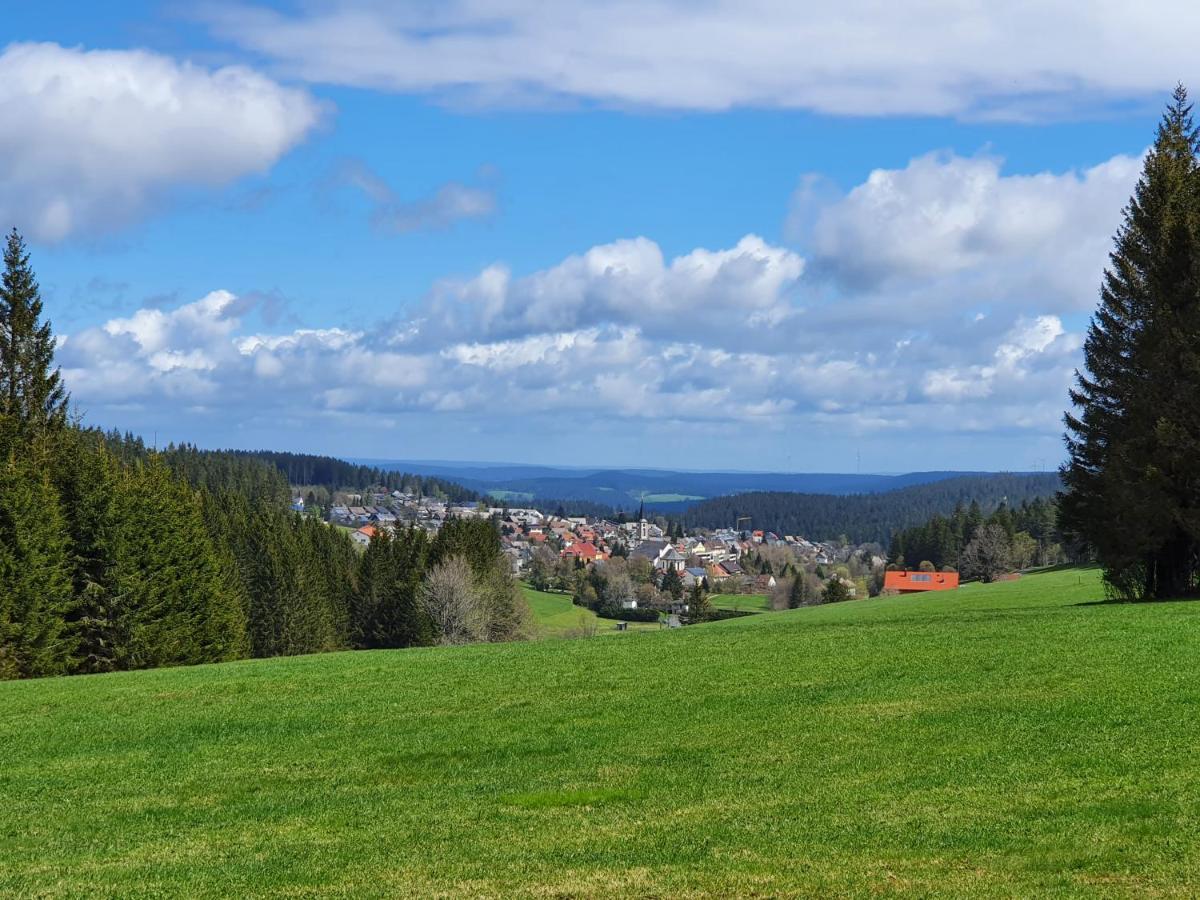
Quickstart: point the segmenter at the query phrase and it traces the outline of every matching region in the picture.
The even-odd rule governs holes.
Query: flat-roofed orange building
[[[887,594],[904,594],[930,591],[953,590],[959,586],[959,574],[955,572],[893,571],[886,571],[883,592]]]

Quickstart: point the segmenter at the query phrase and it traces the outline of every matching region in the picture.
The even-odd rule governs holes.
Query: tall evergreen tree
[[[50,323],[42,321],[42,304],[39,287],[23,240],[15,227],[7,238],[4,253],[4,269],[0,283],[0,417],[5,417],[19,434],[28,434],[47,425],[60,425],[66,422],[68,398],[58,369],[53,367],[55,343]]]
[[[0,460],[0,679],[66,674],[73,652],[71,637],[65,625],[73,604],[69,554],[69,539],[47,471],[38,465],[35,455],[10,453],[7,460]]]
[[[1061,470],[1065,488],[1060,505],[1064,528],[1090,544],[1104,567],[1106,582],[1117,596],[1142,599],[1180,595],[1196,588],[1200,508],[1200,325],[1200,178],[1196,162],[1200,143],[1185,90],[1180,85],[1164,115],[1118,232],[1084,348],[1084,366],[1070,395],[1076,410],[1065,415],[1068,461]]]
[[[357,581],[351,603],[350,630],[352,645],[363,648],[390,648],[432,644],[435,638],[433,623],[418,597],[429,553],[429,541],[424,529],[410,528],[391,535],[382,530],[373,538],[361,557]]]

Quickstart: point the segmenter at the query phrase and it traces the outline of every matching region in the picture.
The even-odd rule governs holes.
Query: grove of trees
[[[923,524],[895,532],[889,546],[888,559],[891,564],[914,569],[926,562],[939,569],[948,567],[958,569],[967,577],[978,577],[982,574],[970,568],[966,559],[967,549],[971,549],[971,560],[978,560],[979,541],[985,530],[994,527],[999,532],[990,532],[988,548],[1003,544],[1007,570],[1056,564],[1068,558],[1068,551],[1063,546],[1063,538],[1058,527],[1057,503],[1052,499],[1038,498],[1013,508],[1003,504],[986,516],[978,502],[958,506],[949,516],[935,515]],[[984,557],[995,557],[991,549]]]

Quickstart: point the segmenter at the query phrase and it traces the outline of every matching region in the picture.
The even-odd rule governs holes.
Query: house
[[[682,582],[685,588],[689,588],[698,583],[702,584],[707,576],[706,570],[701,567],[690,567],[684,569],[681,575]]]
[[[886,571],[882,594],[890,596],[931,591],[953,590],[959,587],[959,574],[955,572]]]
[[[629,555],[630,559],[647,559],[654,563],[665,553],[670,545],[666,541],[660,540],[645,540],[632,550]]]
[[[753,587],[755,591],[760,593],[772,590],[776,587],[777,582],[774,576],[769,574],[763,574],[754,579],[753,583]]]
[[[598,558],[599,552],[595,546],[589,542],[575,542],[564,548],[560,555],[563,558],[574,558],[582,561],[586,563],[593,562]]]
[[[725,560],[713,566],[712,572],[713,577],[720,578],[741,576],[743,571],[738,563],[733,560]]]
[[[371,540],[377,533],[376,527],[371,526],[365,526],[358,529],[350,535],[353,542],[360,547],[364,547],[368,546]]]

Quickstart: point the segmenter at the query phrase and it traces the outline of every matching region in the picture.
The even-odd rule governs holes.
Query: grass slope
[[[0,893],[61,896],[328,894],[364,896],[753,896],[865,894],[1195,896],[1200,885],[1200,604],[1084,605],[1101,595],[1095,574],[1063,571],[947,595],[862,601],[607,640],[547,641],[519,645],[342,654],[0,685]]]
[[[616,632],[617,621],[600,617],[591,610],[575,605],[569,595],[535,590],[524,583],[521,588],[532,612],[538,637],[561,637],[577,634],[584,628],[593,627],[599,632],[626,633],[639,630],[660,630],[658,623],[628,623],[628,632]]]
[[[714,608],[720,609],[740,611],[761,612],[770,610],[770,596],[763,594],[715,594],[710,597],[710,601]]]

